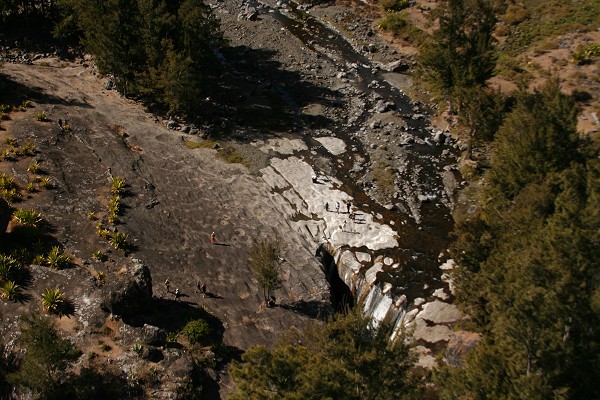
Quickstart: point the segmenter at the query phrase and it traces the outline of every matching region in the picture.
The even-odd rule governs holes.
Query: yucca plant
[[[46,189],[51,189],[53,186],[51,179],[48,177],[42,177],[40,180],[40,186]]]
[[[118,224],[119,220],[118,219],[118,215],[115,213],[111,211],[108,215],[107,217],[107,221],[112,224]]]
[[[98,270],[96,277],[97,280],[100,285],[102,285],[106,282],[106,278],[107,276],[105,272],[99,271]]]
[[[0,196],[4,198],[7,202],[12,203],[21,202],[22,198],[21,194],[14,188],[12,189],[1,189],[0,192]]]
[[[108,205],[109,212],[116,214],[119,214],[121,205],[120,202],[120,196],[118,195],[113,195],[110,199]]]
[[[17,259],[11,256],[3,254],[0,254],[0,282],[5,282],[14,279],[19,271],[21,267]]]
[[[30,142],[26,142],[20,149],[23,155],[32,156],[36,154],[37,152],[37,150],[36,145]]]
[[[127,184],[124,178],[118,176],[114,176],[112,180],[111,189],[111,193],[117,195],[121,194],[125,191]]]
[[[31,162],[26,170],[32,173],[38,173],[40,170],[39,162],[35,160]]]
[[[62,253],[62,252],[58,246],[54,246],[50,251],[46,257],[46,263],[51,267],[59,270],[67,267],[70,261],[70,257]]]
[[[34,228],[36,228],[40,226],[43,220],[42,215],[33,209],[19,209],[14,212],[13,217],[16,221],[18,223],[23,226]]]
[[[127,245],[127,235],[121,232],[116,232],[115,234],[110,237],[109,241],[113,246],[115,249],[120,250],[125,250],[125,249]]]
[[[0,288],[0,290],[2,297],[8,300],[15,301],[18,297],[20,293],[20,286],[18,285],[13,281],[8,281],[4,282]]]
[[[45,122],[49,121],[49,120],[46,114],[43,111],[36,114],[36,120],[41,122]]]
[[[12,189],[16,187],[16,185],[13,178],[3,173],[0,173],[0,189],[4,189],[8,190]]]
[[[106,256],[103,252],[99,250],[95,250],[92,254],[92,257],[98,261],[102,262],[106,260]]]
[[[45,292],[41,295],[42,302],[42,306],[45,312],[50,313],[56,312],[64,301],[63,299],[64,295],[58,288],[54,289],[50,289],[46,288]]]

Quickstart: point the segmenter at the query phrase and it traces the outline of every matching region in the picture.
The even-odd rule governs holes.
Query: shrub
[[[110,237],[109,241],[113,246],[115,249],[120,250],[125,250],[125,249],[127,245],[127,235],[121,232],[116,232],[115,234]]]
[[[386,11],[400,11],[403,9],[408,7],[410,2],[409,0],[385,0],[381,1],[381,3],[382,8]]]
[[[13,257],[8,255],[0,254],[0,282],[5,282],[10,280],[14,280],[17,276],[21,269],[21,266],[17,259]]]
[[[35,145],[32,143],[28,142],[21,146],[20,149],[20,153],[24,154],[22,155],[32,156],[36,154],[37,153],[37,149]]]
[[[53,186],[51,179],[48,177],[42,177],[40,180],[40,186],[46,189],[51,189]]]
[[[186,336],[191,343],[198,343],[205,339],[209,332],[210,328],[207,322],[202,319],[192,321],[188,322],[182,331]]]
[[[107,217],[107,221],[112,224],[118,224],[118,216],[115,212],[111,211],[108,215]]]
[[[70,261],[70,257],[62,253],[58,246],[54,246],[50,251],[46,257],[46,263],[51,267],[59,270],[67,267]]]
[[[115,214],[119,214],[121,206],[120,201],[120,196],[118,195],[113,195],[110,199],[108,205],[109,212]]]
[[[41,122],[45,122],[49,121],[49,120],[46,114],[43,111],[36,114],[36,120]]]
[[[42,296],[41,295],[42,301],[42,306],[45,312],[50,313],[56,312],[59,308],[63,302],[64,293],[61,292],[58,288],[54,289],[49,289],[47,288]]]
[[[2,189],[0,192],[0,196],[2,196],[7,202],[12,203],[20,202],[22,199],[21,194],[15,189],[6,190],[8,189]]]
[[[112,180],[111,188],[111,192],[115,195],[123,194],[126,188],[127,184],[124,178],[118,176],[114,176]]]
[[[20,286],[18,285],[13,281],[8,281],[4,282],[0,288],[1,293],[3,298],[13,301],[16,300],[20,293]]]
[[[19,209],[14,212],[13,217],[18,223],[22,226],[33,228],[38,228],[41,224],[43,220],[42,216],[33,209]]]
[[[34,160],[34,161],[31,162],[26,170],[32,173],[37,173],[40,171],[40,167],[38,162]]]
[[[131,349],[133,353],[134,353],[138,356],[140,356],[143,354],[144,346],[140,343],[135,343],[132,347]]]
[[[573,55],[573,62],[579,65],[582,65],[590,63],[594,57],[600,56],[600,44],[596,43],[593,43],[584,47],[580,47]]]
[[[8,190],[12,189],[16,187],[16,185],[13,178],[3,173],[0,173],[0,189],[4,189]]]
[[[385,31],[389,31],[394,32],[399,31],[406,27],[408,23],[405,18],[403,18],[400,14],[396,13],[388,13],[380,22],[380,28]]]
[[[106,255],[102,253],[103,252],[99,250],[95,250],[92,254],[92,257],[97,260],[101,262],[106,260]]]

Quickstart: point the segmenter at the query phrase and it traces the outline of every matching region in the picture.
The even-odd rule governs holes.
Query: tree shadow
[[[0,93],[0,102],[15,105],[20,104],[26,100],[30,100],[40,105],[44,104],[55,105],[72,106],[86,108],[93,108],[90,104],[74,99],[67,99],[49,94],[44,88],[26,86],[13,80],[8,76],[4,74],[0,74],[0,79],[3,81],[5,90]]]
[[[326,320],[329,316],[333,314],[333,310],[330,303],[325,302],[321,301],[311,300],[313,301],[299,301],[287,303],[276,305],[277,306],[288,311],[289,311],[315,319]]]
[[[123,316],[123,322],[130,326],[141,327],[145,324],[152,325],[170,332],[178,332],[182,330],[188,322],[200,319],[204,320],[210,325],[211,329],[210,342],[218,342],[222,341],[224,330],[224,326],[220,320],[203,309],[196,307],[194,303],[169,299],[164,299],[155,297],[146,307],[133,315]]]
[[[287,70],[281,63],[275,60],[276,52],[269,50],[252,48],[245,46],[235,46],[224,49],[223,53],[226,59],[225,72],[214,81],[219,82],[212,87],[210,100],[199,111],[209,127],[209,134],[214,137],[232,137],[244,141],[267,135],[296,130],[305,127],[316,129],[330,126],[337,122],[323,115],[312,115],[303,112],[303,108],[310,104],[318,104],[330,107],[344,108],[341,94],[324,86],[319,86],[305,80],[300,72]]]

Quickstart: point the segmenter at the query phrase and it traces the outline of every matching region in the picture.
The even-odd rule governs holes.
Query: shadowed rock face
[[[152,280],[150,272],[147,266],[140,262],[134,260],[133,265],[127,267],[124,273],[115,275],[108,281],[103,288],[103,299],[102,308],[106,311],[119,316],[126,316],[140,310],[150,302],[152,298]]]
[[[11,215],[10,208],[8,204],[5,199],[1,198],[0,199],[0,236],[1,236],[5,233],[9,223]]]

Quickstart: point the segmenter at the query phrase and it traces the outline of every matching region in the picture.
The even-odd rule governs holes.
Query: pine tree
[[[231,375],[238,388],[231,399],[261,398],[266,399],[354,399],[358,400],[381,399],[411,399],[418,395],[418,379],[409,373],[414,361],[403,338],[390,342],[390,328],[387,324],[374,325],[371,319],[361,315],[361,311],[357,308],[346,315],[331,319],[322,326],[310,327],[289,336],[269,350],[261,346],[249,349],[242,357],[242,363],[235,364],[231,369]]]

